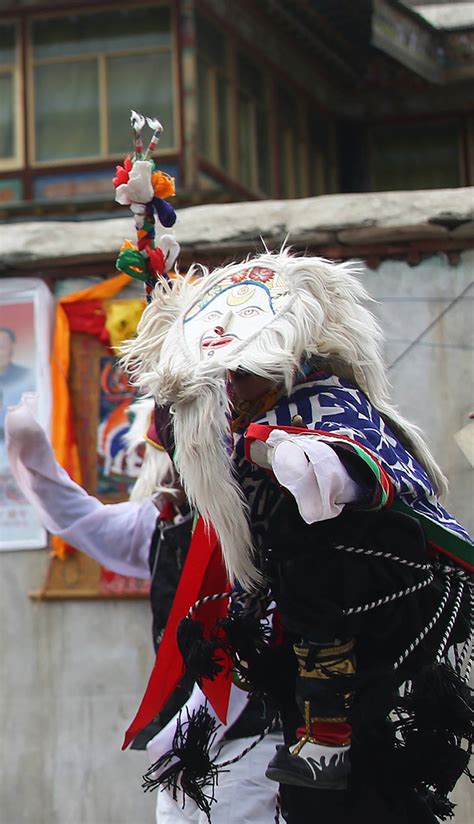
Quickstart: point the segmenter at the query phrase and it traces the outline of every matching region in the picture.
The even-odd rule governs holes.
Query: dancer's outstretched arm
[[[107,568],[117,573],[143,578],[149,578],[148,557],[150,543],[156,523],[158,512],[151,500],[140,503],[128,502],[113,504],[103,504],[71,479],[67,472],[57,463],[45,433],[34,417],[35,396],[25,395],[19,405],[9,409],[6,419],[6,438],[8,454],[12,473],[20,489],[28,501],[34,508],[44,527],[50,532],[58,535],[68,543],[90,556]]]

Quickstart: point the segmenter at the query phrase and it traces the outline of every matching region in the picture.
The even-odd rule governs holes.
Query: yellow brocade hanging
[[[140,299],[127,299],[115,301],[107,301],[104,308],[106,315],[105,327],[109,335],[111,345],[114,349],[118,349],[124,340],[131,338],[135,334],[137,326],[145,306],[145,301]]]

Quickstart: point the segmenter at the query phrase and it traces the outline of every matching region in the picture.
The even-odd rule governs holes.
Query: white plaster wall
[[[401,413],[422,428],[432,451],[448,478],[450,486],[446,507],[474,534],[474,471],[454,439],[454,434],[467,423],[469,413],[474,409],[474,251],[464,253],[458,266],[450,267],[444,255],[433,256],[414,268],[401,261],[386,261],[376,270],[366,269],[361,279],[371,295],[379,302],[372,307],[386,334],[385,357],[392,388],[392,396]],[[457,824],[470,824],[474,819],[474,787],[463,777],[451,798],[457,804],[454,820]]]
[[[434,455],[448,477],[450,486],[446,507],[474,533],[474,471],[454,439],[454,434],[467,423],[469,414],[474,408],[474,252],[465,252],[458,266],[450,266],[444,255],[433,256],[414,268],[401,261],[386,261],[376,270],[365,270],[362,279],[369,292],[378,302],[372,308],[378,317],[386,335],[385,358],[392,387],[392,396],[401,413],[422,428]]]
[[[123,734],[138,706],[152,663],[149,604],[145,601],[32,602],[26,594],[43,580],[47,563],[47,551],[0,552],[0,824],[153,824],[155,798],[140,789],[141,776],[147,765],[146,753],[120,750]]]

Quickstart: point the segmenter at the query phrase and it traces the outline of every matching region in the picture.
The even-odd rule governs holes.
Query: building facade
[[[157,155],[161,167],[176,177],[180,203],[303,197],[340,192],[441,188],[471,185],[474,167],[474,26],[440,30],[401,0],[346,0],[242,1],[222,0],[139,0],[133,3],[63,0],[47,5],[45,0],[3,0],[0,6],[0,217],[85,212],[102,214],[111,209],[110,171],[130,149],[130,109],[160,118],[165,127]]]

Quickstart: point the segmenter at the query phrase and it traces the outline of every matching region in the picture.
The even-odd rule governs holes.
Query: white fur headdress
[[[138,502],[156,498],[165,491],[168,495],[177,495],[176,482],[176,475],[171,459],[165,449],[147,439],[147,435],[154,406],[154,400],[150,397],[141,397],[133,402],[128,409],[132,422],[125,438],[127,449],[127,455],[134,454],[140,449],[144,449],[143,456],[136,480],[129,494],[130,501]]]
[[[252,549],[245,502],[232,470],[229,432],[230,404],[226,387],[226,371],[239,369],[268,379],[290,394],[302,363],[315,356],[323,359],[334,374],[350,379],[362,390],[399,437],[424,466],[441,493],[446,483],[417,428],[405,421],[388,402],[388,385],[380,349],[382,333],[373,315],[364,304],[371,300],[357,277],[357,270],[349,264],[337,264],[315,257],[294,256],[285,250],[277,254],[268,253],[209,272],[195,267],[186,277],[178,278],[173,285],[155,289],[152,301],[143,314],[135,339],[125,343],[123,363],[135,385],[152,394],[158,404],[171,406],[176,446],[175,463],[189,500],[216,530],[230,578],[236,578],[245,586],[252,586],[259,579],[252,561]],[[198,346],[188,346],[184,326],[199,306],[229,284],[258,277],[261,270],[272,274],[269,290],[273,314],[252,336],[236,346],[221,349],[211,357]]]

